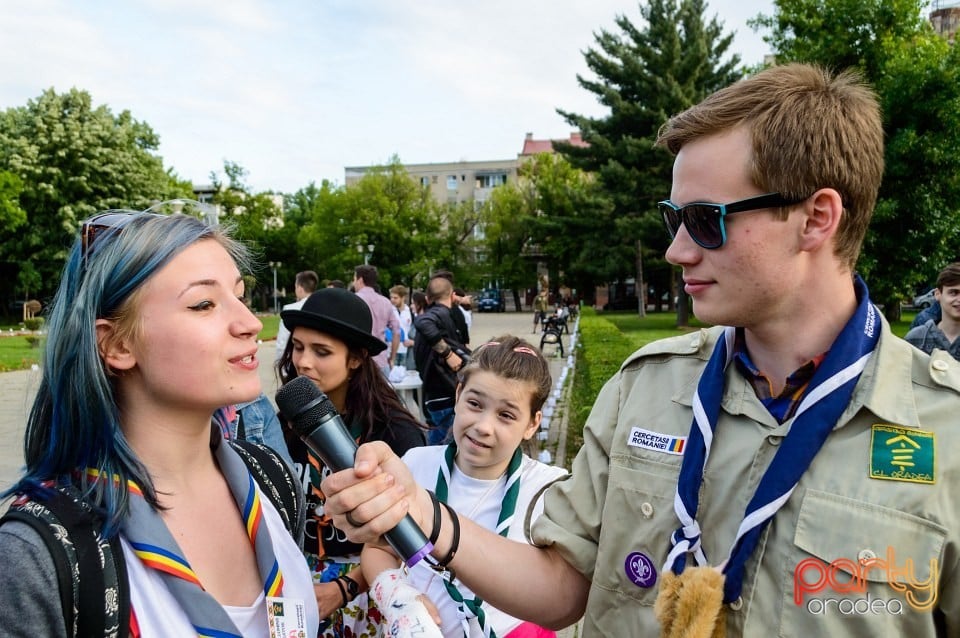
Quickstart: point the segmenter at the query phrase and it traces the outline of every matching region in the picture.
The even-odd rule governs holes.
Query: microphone
[[[297,377],[281,387],[276,394],[276,404],[292,428],[308,447],[334,472],[353,467],[357,448],[356,443],[329,398],[308,377]],[[408,566],[413,566],[432,551],[433,547],[411,516],[407,514],[398,525],[384,535],[388,543]]]

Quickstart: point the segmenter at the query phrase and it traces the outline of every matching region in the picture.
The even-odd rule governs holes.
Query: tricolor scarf
[[[511,459],[506,470],[505,490],[501,505],[496,531],[500,535],[506,537],[514,517],[520,488],[520,479],[523,454],[518,446]],[[449,595],[458,605],[464,635],[469,637],[469,618],[476,617],[483,634],[490,638],[497,638],[493,628],[487,625],[481,597],[466,599],[449,577],[442,580]],[[438,499],[443,502],[447,502],[452,473],[455,466],[454,460],[456,456],[457,448],[455,442],[450,442],[445,451],[445,463],[441,465],[438,473],[435,492]]]
[[[786,502],[848,405],[858,379],[879,341],[880,323],[878,311],[870,301],[865,283],[856,275],[854,282],[858,305],[855,313],[844,327],[815,373],[795,414],[789,431],[759,483],[755,493],[749,502],[726,561],[722,562],[724,603],[734,602],[740,596],[745,565],[756,546],[763,531],[774,515]],[[682,525],[671,535],[672,548],[663,569],[679,575],[683,572],[687,553],[692,553],[698,566],[709,564],[701,546],[701,530],[696,519],[701,485],[721,407],[725,371],[732,358],[735,329],[728,327],[717,344],[701,375],[693,401],[694,418],[682,463],[674,503],[675,512]]]
[[[221,638],[234,637],[241,638],[240,633],[222,606],[204,589],[160,515],[143,497],[139,487],[130,482],[130,500],[129,513],[122,523],[122,531],[136,554],[147,567],[157,570],[174,598],[185,613],[199,636]],[[215,450],[217,461],[242,514],[247,532],[254,550],[266,597],[282,596],[283,579],[266,524],[263,519],[262,504],[253,477],[244,462],[230,446],[220,443]]]

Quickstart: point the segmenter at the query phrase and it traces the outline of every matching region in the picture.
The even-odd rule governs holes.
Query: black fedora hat
[[[292,333],[295,327],[302,326],[329,334],[343,341],[349,346],[366,348],[372,356],[386,349],[387,345],[381,340],[372,335],[372,315],[366,303],[354,293],[338,288],[325,288],[311,294],[305,301],[301,310],[282,310],[281,315],[284,324]]]

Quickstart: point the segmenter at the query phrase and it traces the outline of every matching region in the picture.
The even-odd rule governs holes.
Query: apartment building
[[[957,32],[960,27],[960,2],[956,1],[942,1],[934,0],[931,6],[930,21],[935,31],[939,34],[947,38],[949,42],[953,43]]]
[[[450,203],[454,204],[473,200],[478,206],[488,199],[494,187],[516,181],[518,163],[517,159],[507,160],[469,161],[417,164],[405,164],[404,168],[413,180],[429,190],[434,199],[439,203]],[[374,167],[345,167],[345,183],[347,187],[357,182]]]
[[[516,181],[519,167],[531,156],[544,152],[554,152],[553,147],[554,140],[533,138],[533,133],[527,133],[520,153],[515,159],[414,164],[407,164],[403,166],[413,180],[430,190],[432,196],[439,203],[459,203],[472,200],[478,206],[488,199],[492,190],[498,186]],[[349,187],[374,168],[370,166],[345,167],[345,185]],[[585,146],[579,132],[574,132],[567,141],[575,145]]]

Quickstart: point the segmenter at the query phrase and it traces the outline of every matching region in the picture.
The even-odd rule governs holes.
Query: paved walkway
[[[0,438],[4,443],[0,448],[0,489],[5,489],[13,483],[21,472],[23,461],[23,436],[27,416],[40,381],[40,370],[0,373]],[[539,442],[542,450],[548,450],[552,459],[563,459],[566,442],[566,400],[573,371],[570,343],[571,335],[563,335],[564,357],[558,357],[556,346],[546,345],[544,354],[548,357],[555,386],[544,412],[544,419]],[[531,334],[532,314],[527,312],[483,313],[474,312],[471,333],[471,342],[475,346],[505,334],[512,334],[525,338],[537,347],[540,343],[540,334]],[[265,393],[272,398],[279,386],[272,367],[275,354],[275,343],[270,341],[262,344],[259,352],[261,377]],[[559,638],[573,638],[578,634],[575,626],[558,633]]]

